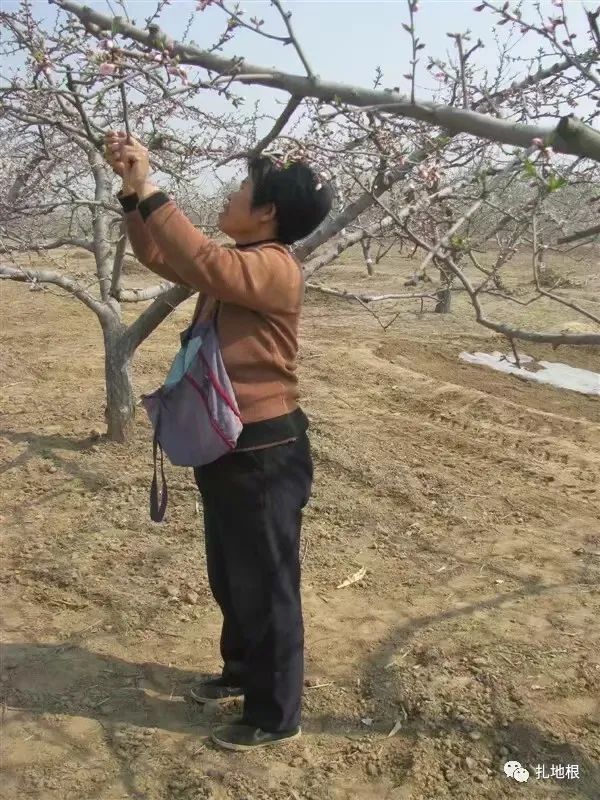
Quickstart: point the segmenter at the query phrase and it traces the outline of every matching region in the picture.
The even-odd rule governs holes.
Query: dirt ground
[[[311,420],[316,477],[304,524],[303,573],[307,666],[303,737],[280,749],[244,755],[219,752],[208,740],[209,726],[238,712],[240,707],[202,709],[185,702],[181,694],[198,673],[218,670],[219,614],[207,588],[202,539],[202,517],[189,471],[169,467],[170,509],[167,523],[155,526],[147,516],[151,457],[149,426],[140,412],[133,443],[126,448],[100,440],[104,406],[101,337],[97,320],[77,301],[4,282],[1,291],[2,604],[4,651],[0,674],[2,700],[3,800],[120,800],[468,800],[600,798],[600,399],[528,383],[458,361],[460,351],[506,349],[506,343],[473,324],[460,297],[448,317],[406,306],[386,333],[363,308],[309,292],[302,326],[301,357],[302,403]],[[187,302],[140,349],[135,362],[136,391],[149,391],[161,382],[191,307]],[[321,277],[330,284],[363,290],[401,288],[410,264],[388,261],[370,281],[349,257]],[[524,352],[600,371],[600,354],[590,348],[522,347]],[[575,314],[516,307],[515,311],[559,328]],[[532,774],[520,785],[501,771],[506,760],[519,760]],[[598,300],[599,276],[572,296]],[[344,589],[336,586],[364,566],[366,578]],[[594,272],[589,263],[576,266],[583,274]]]

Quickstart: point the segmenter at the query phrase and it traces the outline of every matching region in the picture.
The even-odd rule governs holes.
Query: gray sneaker
[[[280,744],[297,738],[302,734],[299,726],[290,730],[277,732],[268,732],[254,726],[239,721],[232,724],[217,727],[211,734],[211,741],[221,748],[238,751],[247,751]]]
[[[190,698],[199,703],[216,702],[223,702],[244,696],[244,689],[238,686],[232,686],[221,677],[204,680],[195,684],[187,691]]]

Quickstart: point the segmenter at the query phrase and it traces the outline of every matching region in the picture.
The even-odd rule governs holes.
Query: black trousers
[[[304,636],[300,590],[300,568],[299,545],[303,509],[310,497],[313,475],[313,466],[308,435],[303,433],[295,442],[253,451],[232,453],[193,471],[203,500],[208,577],[212,592],[223,613],[221,653],[224,662],[223,677],[232,685],[241,685],[245,692],[243,721],[267,731],[290,730],[299,724],[303,686]]]

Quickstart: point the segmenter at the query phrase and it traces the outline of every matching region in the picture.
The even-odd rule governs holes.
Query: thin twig
[[[127,135],[127,140],[128,144],[132,144],[131,132],[129,122],[129,118],[127,100],[126,95],[125,84],[124,67],[122,67],[121,72],[122,76],[122,80],[119,86],[122,104],[124,123],[125,130]]]
[[[241,151],[233,154],[218,162],[216,166],[222,166],[234,160],[245,158],[258,156],[266,147],[278,137],[303,100],[300,97],[292,96],[286,105],[284,109],[274,124],[270,132],[262,139],[249,151]]]
[[[290,20],[292,13],[291,11],[285,12],[281,5],[280,0],[272,0],[273,5],[277,8],[281,15],[287,28],[289,36],[289,43],[292,43],[306,71],[308,78],[312,81],[316,80],[315,76],[307,60],[292,28]]]
[[[515,360],[515,364],[520,370],[521,366],[521,365],[518,353],[516,349],[515,344],[513,337],[508,336],[509,339]]]
[[[588,311],[577,304],[563,298],[543,288],[540,279],[540,256],[542,249],[538,242],[537,220],[534,214],[533,219],[533,269],[535,286],[540,295],[566,306],[574,310],[598,324],[600,324],[600,317]]]
[[[516,668],[516,664],[510,659],[505,655],[501,653],[498,655],[510,665],[514,668]]]
[[[468,105],[466,75],[466,61],[464,53],[462,36],[459,33],[455,38],[456,43],[459,55],[460,69],[460,73],[463,96],[463,108],[467,109]]]

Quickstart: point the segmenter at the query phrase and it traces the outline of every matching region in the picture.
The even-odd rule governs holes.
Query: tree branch
[[[533,269],[534,281],[536,289],[540,295],[566,306],[576,311],[599,325],[600,325],[600,318],[571,301],[565,299],[550,292],[543,288],[540,278],[540,263],[543,251],[539,239],[537,223],[537,218],[534,212],[532,223],[533,251]]]
[[[353,299],[361,302],[367,304],[391,300],[420,299],[430,299],[436,301],[439,299],[436,294],[430,293],[409,293],[374,295],[357,294],[346,290],[341,290],[310,282],[306,282],[306,288],[317,291],[329,295],[346,299]]]
[[[94,242],[94,253],[102,300],[108,301],[110,294],[110,260],[111,244],[107,217],[96,208],[92,208],[92,226]],[[91,149],[88,154],[89,164],[94,178],[95,190],[95,199],[97,203],[106,203],[110,197],[112,180],[108,176],[104,161],[96,149]]]
[[[490,320],[484,315],[479,298],[479,292],[481,288],[475,289],[464,273],[449,254],[437,251],[436,255],[437,259],[446,266],[449,272],[456,276],[466,291],[475,310],[476,321],[483,326],[500,333],[511,339],[517,339],[554,344],[593,345],[600,345],[600,334],[588,333],[583,334],[545,333],[534,332],[516,328],[504,323],[497,323]],[[413,242],[425,250],[430,251],[438,247],[430,244],[410,229],[408,225],[404,225],[404,229]],[[402,217],[388,208],[380,199],[376,198],[377,205],[401,227],[406,216],[403,209]],[[506,173],[515,166],[513,161],[501,171]],[[589,317],[589,312],[583,312]]]
[[[169,282],[164,282],[154,286],[145,288],[124,289],[120,289],[116,297],[120,302],[131,303],[141,302],[155,299],[164,295],[176,285]]]
[[[20,194],[26,186],[28,181],[30,180],[34,171],[40,163],[47,159],[45,152],[34,156],[29,162],[23,170],[18,173],[13,184],[9,190],[7,197],[7,203],[10,207],[16,202]]]
[[[32,250],[49,250],[58,248],[64,246],[72,246],[81,248],[91,253],[94,253],[94,243],[87,240],[76,238],[63,237],[58,239],[45,242],[37,243],[33,246],[31,242],[25,243],[21,243],[17,245],[9,245],[3,244],[1,249],[5,252],[28,252]]]
[[[294,248],[295,254],[302,262],[315,250],[353,222],[363,213],[374,205],[377,198],[387,191],[396,183],[404,177],[419,163],[425,160],[429,154],[429,148],[421,148],[410,154],[405,164],[392,169],[386,179],[373,188],[373,191],[366,191],[354,201],[350,203],[335,217],[327,221],[302,243]],[[307,278],[313,273],[308,272]]]
[[[119,237],[113,261],[111,284],[109,295],[114,298],[119,299],[120,294],[122,273],[124,258],[126,250],[128,238],[127,233],[127,224],[124,214],[119,225]]]
[[[34,284],[55,284],[80,300],[89,308],[94,311],[101,320],[107,320],[111,312],[108,306],[95,298],[71,278],[50,270],[33,270],[23,267],[14,268],[6,265],[0,265],[0,279],[7,279],[19,282],[26,282]]]
[[[4,104],[3,108],[4,112],[12,115],[21,121],[37,126],[41,125],[54,127],[66,134],[75,142],[87,153],[94,147],[81,133],[78,129],[59,120],[54,120],[47,116],[38,112],[26,111],[17,107]]]
[[[343,252],[362,240],[373,236],[382,231],[388,230],[396,223],[389,217],[378,222],[367,228],[361,229],[335,241],[323,252],[308,261],[304,262],[303,266],[305,279],[310,277],[325,266],[329,264],[333,261]]]
[[[258,156],[269,144],[277,138],[285,126],[302,102],[302,98],[292,96],[271,130],[266,136],[262,139],[249,151],[242,151],[229,156],[221,161],[217,162],[216,166],[222,166],[234,160],[245,158]]]
[[[273,5],[275,6],[280,13],[284,21],[288,31],[290,43],[293,45],[306,71],[308,78],[312,81],[316,80],[313,72],[307,60],[299,43],[291,25],[290,19],[292,15],[292,11],[285,12],[281,5],[280,0],[272,0]]]
[[[485,316],[480,303],[477,291],[463,272],[448,254],[439,254],[438,259],[443,262],[450,272],[455,275],[464,287],[475,310],[476,316],[476,321],[484,327],[502,334],[508,338],[557,345],[561,344],[574,345],[600,345],[600,334],[588,333],[557,333],[529,331],[506,324],[492,321]],[[429,244],[412,231],[407,230],[408,235],[421,247],[428,249]]]
[[[595,226],[568,235],[557,240],[557,244],[565,244],[582,239],[598,235],[600,234],[600,225],[595,225]]]
[[[194,294],[193,290],[180,286],[174,286],[161,295],[147,308],[139,316],[128,328],[125,335],[129,351],[134,352],[137,348],[176,307]]]
[[[475,105],[484,112],[488,106],[493,111],[493,103],[508,98],[513,92],[524,90],[540,83],[548,78],[557,76],[572,67],[572,61],[569,57],[543,69],[541,68],[536,72],[529,75],[521,81],[513,84],[509,87],[499,90],[488,96],[486,96]],[[589,50],[579,55],[580,60],[584,60],[597,57],[595,51]]]
[[[95,146],[97,142],[97,137],[95,137],[90,127],[90,123],[80,98],[75,88],[73,81],[72,72],[71,68],[67,65],[66,70],[66,75],[67,85],[72,95],[72,99],[81,118],[81,120],[88,138]]]
[[[565,137],[566,130],[559,133],[555,127],[522,124],[487,116],[472,110],[460,109],[428,102],[411,103],[410,98],[399,96],[392,103],[388,92],[342,84],[312,80],[307,77],[285,73],[243,62],[239,58],[227,59],[189,45],[172,42],[171,53],[179,57],[181,63],[203,67],[234,79],[285,91],[297,97],[313,97],[329,103],[345,103],[351,106],[384,110],[397,116],[418,120],[442,127],[454,133],[465,133],[496,142],[528,148],[535,137],[547,141],[559,152],[584,156],[600,162],[600,133],[580,123],[586,130],[578,135]],[[93,22],[102,30],[111,30],[112,18],[88,7],[83,7],[71,0],[52,0],[60,7],[72,13],[85,23]],[[120,34],[145,46],[156,48],[156,36],[122,21],[120,25]]]

